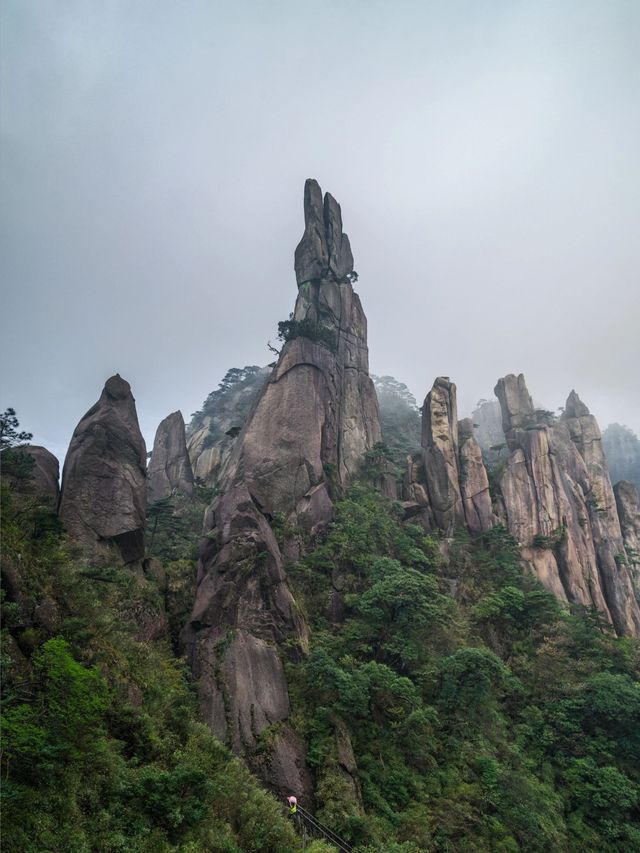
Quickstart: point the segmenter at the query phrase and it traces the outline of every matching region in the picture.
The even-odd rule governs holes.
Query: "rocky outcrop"
[[[451,533],[456,524],[464,524],[464,513],[460,488],[460,483],[456,386],[446,377],[438,377],[424,402],[423,408],[422,431],[423,462],[430,503],[436,525],[447,533]]]
[[[467,527],[472,534],[479,534],[488,530],[493,526],[496,520],[493,512],[487,472],[483,460],[482,452],[479,444],[473,436],[473,420],[465,419],[458,423],[459,449],[459,481],[465,521]]]
[[[59,497],[59,461],[49,450],[41,446],[29,445],[21,445],[2,452],[3,473],[7,474],[11,480],[13,489],[22,493],[34,495],[47,499],[53,507],[57,508]],[[5,464],[9,455],[10,459],[9,465]]]
[[[145,556],[143,532],[146,506],[146,447],[139,428],[134,398],[128,382],[116,375],[108,379],[99,400],[84,416],[74,431],[64,465],[59,515],[68,531],[82,548],[87,558],[96,561],[116,559],[131,563]]]
[[[405,518],[419,520],[427,530],[439,529],[450,537],[456,527],[467,527],[472,534],[479,534],[491,528],[496,520],[493,514],[489,483],[480,447],[473,435],[473,422],[469,419],[457,420],[456,386],[446,377],[438,377],[426,398],[422,410],[422,454],[409,454],[403,485]]]
[[[559,598],[597,609],[611,621],[618,633],[637,635],[640,631],[640,613],[632,594],[628,571],[620,562],[622,540],[597,424],[577,395],[570,395],[562,421],[558,422],[545,412],[535,410],[523,376],[510,375],[498,381],[495,391],[502,406],[503,427],[511,453],[500,482],[509,530],[521,545],[523,558],[545,586]]]
[[[636,490],[640,491],[640,440],[632,430],[625,426],[616,423],[608,426],[603,433],[602,437],[603,445],[609,468],[611,479],[613,483],[623,480],[630,482],[635,486]]]
[[[296,253],[295,266],[299,289],[294,313],[287,325],[287,338],[277,363],[238,438],[221,473],[221,494],[208,511],[201,553],[196,602],[185,636],[192,668],[198,680],[201,704],[210,727],[240,752],[250,752],[263,731],[278,722],[278,735],[273,741],[267,778],[277,788],[283,766],[288,768],[288,789],[303,791],[307,784],[302,746],[286,724],[290,708],[281,651],[285,644],[289,655],[305,654],[308,631],[288,587],[280,548],[270,525],[276,513],[286,516],[289,529],[296,528],[313,540],[332,517],[332,495],[340,492],[360,469],[365,455],[381,438],[376,394],[368,372],[366,321],[359,299],[352,289],[353,262],[347,237],[342,232],[340,207],[328,193],[324,199],[315,180],[305,186],[305,233]]]
[[[587,504],[590,524],[597,562],[604,587],[605,596],[617,631],[624,634],[640,635],[640,613],[634,594],[631,580],[624,555],[624,544],[614,494],[609,475],[607,463],[602,444],[600,429],[595,418],[573,389],[567,400],[562,419],[585,464],[589,479],[590,490],[587,494]]]
[[[640,499],[637,491],[632,483],[623,480],[617,483],[614,487],[617,509],[621,527],[627,560],[630,568],[637,599],[640,599]]]
[[[165,418],[160,424],[156,432],[151,459],[147,471],[147,489],[148,501],[152,502],[179,493],[190,496],[193,492],[194,480],[186,444],[184,420],[180,411],[176,411]]]

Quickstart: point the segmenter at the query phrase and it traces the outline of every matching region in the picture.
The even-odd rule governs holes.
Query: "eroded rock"
[[[436,525],[450,535],[456,525],[465,523],[460,484],[456,386],[446,377],[438,377],[424,402],[423,409],[422,435],[423,461],[430,504]]]
[[[616,554],[622,551],[622,539],[597,423],[574,392],[569,397],[562,420],[558,422],[535,410],[522,376],[511,375],[499,380],[495,390],[502,407],[503,425],[511,453],[500,482],[509,531],[521,545],[523,558],[545,586],[560,599],[596,608],[612,623],[619,634],[637,635],[640,631],[640,613],[634,598],[628,572]]]
[[[14,490],[27,494],[35,495],[46,498],[54,509],[57,508],[60,493],[59,486],[59,461],[46,447],[31,445],[22,445],[3,451],[2,458],[3,469],[7,453],[13,458],[26,473],[24,476],[17,477],[11,473],[14,465],[9,464],[7,474],[11,479]]]
[[[206,514],[195,605],[185,636],[206,719],[214,730],[240,752],[249,755],[265,729],[278,723],[278,736],[273,741],[267,781],[276,786],[282,767],[304,767],[304,751],[287,724],[289,701],[282,660],[284,647],[288,656],[305,654],[308,630],[288,586],[281,551],[271,526],[276,514],[312,542],[333,516],[332,494],[340,492],[362,467],[364,454],[381,440],[376,394],[368,370],[366,318],[348,277],[354,265],[347,237],[342,232],[340,208],[329,195],[324,199],[315,180],[305,185],[305,232],[294,259],[299,287],[291,333],[220,474],[221,493]],[[300,770],[300,784],[305,784],[305,773]]]
[[[155,437],[152,455],[147,472],[147,487],[148,501],[152,502],[179,493],[191,496],[194,486],[194,480],[186,444],[184,420],[180,411],[176,411],[165,418],[158,427]]]
[[[88,559],[96,561],[119,559],[128,564],[144,557],[143,533],[146,505],[146,448],[139,427],[134,399],[128,382],[116,375],[108,379],[99,400],[83,417],[74,432],[65,461],[59,514],[67,530],[81,547]]]

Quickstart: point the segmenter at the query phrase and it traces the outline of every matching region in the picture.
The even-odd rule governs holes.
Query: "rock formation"
[[[24,459],[29,470],[25,476],[16,477],[11,474],[12,465],[9,466],[8,475],[11,478],[14,490],[46,498],[55,509],[59,500],[59,461],[51,452],[42,446],[26,445],[22,445],[3,451],[2,462],[4,466],[7,452],[16,461]],[[20,464],[21,468],[25,468],[24,464]]]
[[[509,530],[522,546],[522,556],[546,587],[561,599],[596,608],[610,620],[619,634],[639,635],[640,631],[640,612],[633,596],[628,570],[620,563],[623,550],[622,537],[597,425],[593,417],[574,392],[570,395],[562,420],[558,423],[546,413],[535,410],[523,376],[510,375],[498,381],[495,391],[501,404],[504,431],[511,453],[500,482]]]
[[[636,598],[640,600],[640,500],[637,491],[632,483],[623,480],[617,483],[614,487],[617,509],[624,541],[626,555],[635,589]]]
[[[176,411],[165,418],[159,425],[154,439],[153,450],[147,473],[147,491],[148,501],[152,502],[179,492],[188,496],[193,493],[194,480],[186,444],[184,420],[180,411]]]
[[[376,394],[368,372],[366,321],[359,299],[352,289],[353,261],[347,236],[343,234],[340,207],[328,193],[323,199],[318,183],[308,180],[305,187],[305,233],[294,257],[299,293],[279,359],[234,446],[221,475],[221,493],[206,515],[195,605],[185,636],[205,718],[212,728],[239,752],[250,749],[266,726],[287,721],[289,702],[280,648],[286,642],[289,655],[304,654],[308,631],[286,582],[281,551],[270,525],[275,513],[284,514],[290,524],[312,539],[332,519],[332,495],[346,486],[362,465],[363,457],[381,438]],[[303,791],[308,786],[302,746],[287,725],[280,725],[265,775],[276,788],[282,778],[290,789]]]
[[[424,401],[423,409],[422,432],[423,461],[429,498],[436,525],[447,533],[451,533],[456,524],[464,524],[464,513],[460,488],[460,483],[456,386],[446,377],[438,377]]]
[[[624,480],[631,482],[640,492],[640,440],[631,429],[616,423],[608,426],[602,436],[603,445],[609,468],[612,483]]]
[[[490,529],[495,522],[487,472],[483,460],[482,452],[479,444],[473,436],[473,423],[471,419],[464,419],[458,423],[459,449],[459,481],[465,521],[469,531],[473,534],[478,534]]]
[[[420,521],[426,529],[440,529],[449,537],[456,526],[467,526],[471,533],[477,534],[490,529],[495,520],[492,509],[488,478],[480,447],[473,436],[473,423],[468,419],[458,422],[457,411],[456,386],[446,377],[438,377],[426,397],[422,410],[422,453],[409,455],[403,486],[404,507],[406,516]]]
[[[99,400],[84,416],[74,431],[64,465],[59,515],[68,531],[91,560],[121,559],[125,563],[131,563],[145,556],[143,532],[146,506],[146,447],[139,428],[134,398],[128,382],[116,375],[108,379]]]

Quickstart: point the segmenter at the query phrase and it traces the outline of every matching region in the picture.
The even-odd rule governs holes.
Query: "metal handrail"
[[[297,811],[304,820],[315,830],[320,833],[329,841],[336,846],[343,853],[352,853],[352,849],[350,845],[342,839],[333,831],[319,822],[316,818],[298,804]]]

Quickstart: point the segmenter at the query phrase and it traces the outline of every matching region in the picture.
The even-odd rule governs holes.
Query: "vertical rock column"
[[[59,515],[68,531],[82,548],[89,560],[103,562],[115,559],[131,564],[144,556],[144,529],[146,505],[146,447],[139,428],[135,404],[129,383],[116,374],[107,380],[99,400],[84,416],[74,431],[64,465]]]
[[[249,753],[266,727],[280,722],[267,763],[255,768],[278,790],[303,791],[309,786],[302,746],[287,724],[289,698],[282,660],[283,647],[290,657],[305,653],[308,630],[288,586],[281,553],[271,526],[275,514],[285,515],[291,525],[313,539],[332,518],[332,494],[346,486],[359,469],[363,456],[381,437],[376,394],[368,372],[366,321],[358,296],[352,291],[353,259],[347,236],[343,233],[340,207],[328,193],[324,198],[316,181],[306,182],[304,200],[305,232],[294,256],[298,295],[288,337],[277,363],[234,446],[220,477],[222,492],[207,512],[194,611],[185,633],[190,661],[198,682],[202,711],[209,726],[238,752]]]
[[[586,493],[590,524],[597,562],[604,589],[605,596],[616,631],[620,634],[640,635],[640,614],[627,565],[623,538],[614,493],[610,480],[606,458],[603,450],[600,430],[595,418],[573,390],[567,399],[562,419],[568,430],[572,440],[584,461],[589,476],[590,490]]]
[[[147,483],[148,501],[152,502],[179,492],[188,496],[193,493],[194,479],[186,444],[184,420],[180,411],[176,411],[165,418],[159,425],[155,436],[152,455],[147,473]]]
[[[459,481],[465,519],[467,527],[472,534],[477,534],[487,531],[493,526],[495,519],[493,512],[487,472],[484,463],[480,446],[473,435],[473,421],[469,418],[459,421],[458,432],[460,445],[459,450]]]

